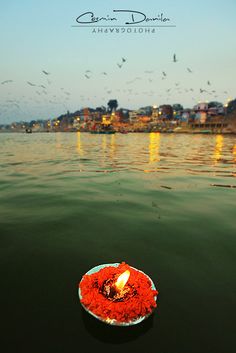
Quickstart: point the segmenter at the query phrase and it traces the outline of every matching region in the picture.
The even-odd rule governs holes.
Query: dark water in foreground
[[[236,136],[172,135],[168,134],[91,135],[87,133],[58,133],[54,134],[0,134],[1,157],[0,168],[0,262],[1,296],[1,353],[29,352],[34,353],[114,352],[201,353],[234,353],[236,279],[235,274],[236,244],[236,189],[225,187],[229,185],[236,186]],[[148,274],[153,280],[160,293],[157,309],[152,317],[138,327],[117,329],[102,324],[90,317],[81,309],[77,294],[77,283],[85,272],[96,265],[124,261]],[[211,184],[224,185],[220,187]]]

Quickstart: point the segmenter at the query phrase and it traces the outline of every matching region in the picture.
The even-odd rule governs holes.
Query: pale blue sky
[[[180,103],[187,107],[191,107],[200,100],[216,100],[224,102],[229,98],[235,98],[236,68],[236,46],[234,38],[236,31],[236,0],[215,1],[211,0],[187,1],[167,0],[163,1],[117,0],[88,0],[84,1],[68,0],[20,0],[0,0],[0,29],[1,51],[0,81],[13,80],[14,82],[0,84],[0,123],[23,120],[54,118],[67,110],[74,111],[82,107],[106,105],[109,99],[117,99],[120,107],[135,108],[148,105],[170,103]],[[112,9],[121,9],[141,11],[151,17],[161,13],[170,18],[176,28],[160,28],[154,33],[150,34],[122,33],[118,34],[92,33],[92,28],[75,28],[71,26],[76,24],[76,19],[82,12],[93,11],[97,16],[114,15]],[[127,59],[121,69],[117,66],[123,57]],[[177,63],[173,63],[172,59],[175,52],[177,57]],[[30,86],[27,81],[46,88]],[[86,70],[90,70],[89,79],[84,76]],[[51,73],[47,76],[43,74],[42,69]],[[167,74],[166,79],[162,79],[164,70]],[[209,92],[200,93],[200,87]],[[194,73],[188,73],[187,68],[191,69]],[[152,74],[144,73],[153,70]],[[209,79],[211,85],[206,84]],[[101,73],[105,71],[107,75]]]

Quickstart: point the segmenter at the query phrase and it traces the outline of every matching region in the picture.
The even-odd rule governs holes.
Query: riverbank
[[[173,120],[152,121],[148,123],[135,123],[127,122],[111,123],[112,129],[119,133],[148,133],[152,132],[167,133],[173,133],[180,134],[178,133],[193,134],[236,134],[236,112],[223,118],[212,121],[198,122],[200,121],[185,122],[181,122]],[[92,120],[87,122],[84,122],[75,126],[71,125],[58,125],[42,126],[35,124],[32,126],[19,125],[15,126],[13,125],[1,128],[0,132],[5,133],[19,133],[60,132],[94,132]],[[98,131],[101,129],[101,122],[96,122],[96,126]]]
[[[189,129],[183,128],[175,130],[176,129],[150,130],[141,130],[143,129],[135,130],[129,130],[124,133],[124,132],[120,131],[116,131],[116,133],[121,134],[143,133],[150,133],[171,134],[193,134],[216,135],[220,134],[225,135],[236,135],[236,129],[235,131],[225,130],[220,130],[198,129]],[[14,131],[10,130],[1,130],[0,133],[5,134],[5,133],[14,134],[23,134],[27,133],[27,134],[31,133],[35,134],[36,133],[69,133],[67,132],[74,133],[91,133],[91,131],[87,130],[77,130],[73,129],[61,130],[33,130],[30,132],[23,130]]]

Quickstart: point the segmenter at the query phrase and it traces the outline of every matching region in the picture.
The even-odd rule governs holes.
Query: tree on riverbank
[[[115,99],[111,99],[113,100],[109,100],[107,104],[108,106],[108,111],[111,112],[114,110],[115,112],[118,106],[118,101]]]
[[[229,114],[235,111],[236,111],[236,99],[233,100],[228,103],[227,112],[227,114]]]

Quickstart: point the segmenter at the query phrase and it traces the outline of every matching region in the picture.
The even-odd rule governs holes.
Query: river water
[[[144,133],[136,134],[94,135],[87,133],[56,133],[0,134],[1,157],[0,170],[0,241],[1,314],[1,350],[5,353],[29,352],[34,353],[65,353],[102,351],[106,352],[189,353],[234,353],[236,279],[235,275],[236,241],[236,136]],[[158,307],[153,316],[140,325],[132,328],[114,328],[100,323],[82,310],[77,293],[77,285],[83,274],[96,265],[123,261],[142,270],[151,277],[159,291]]]

